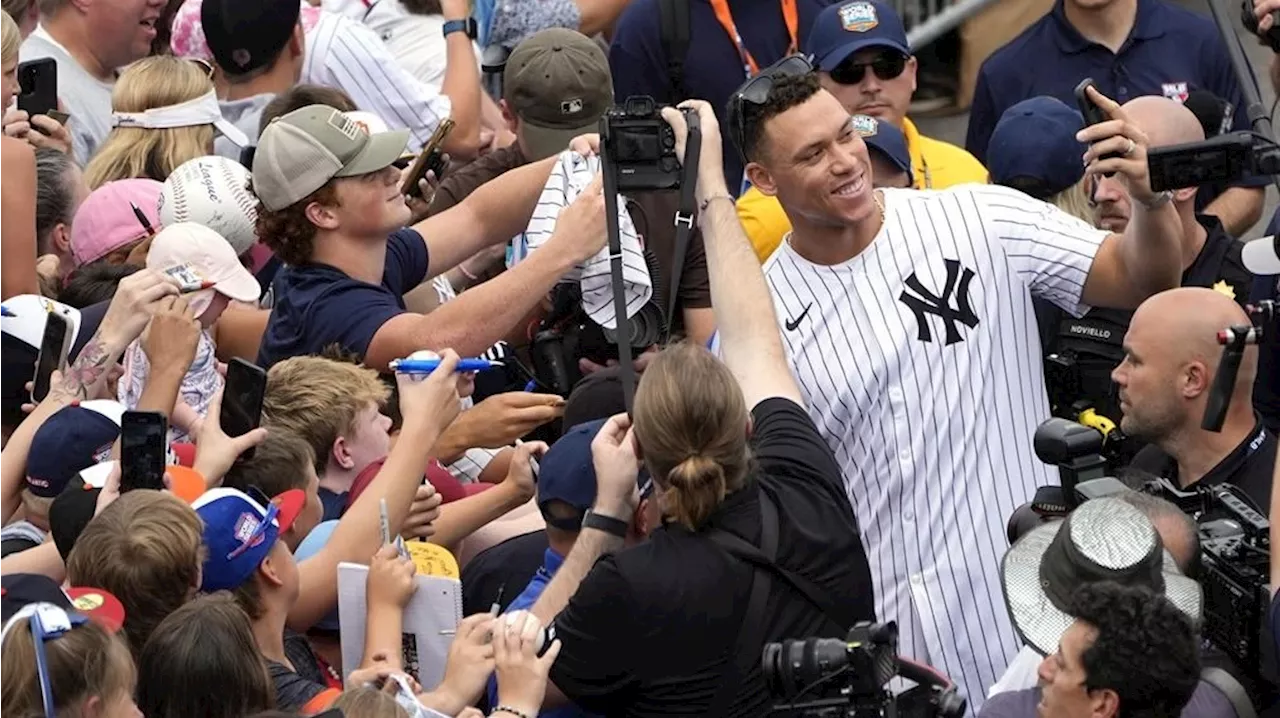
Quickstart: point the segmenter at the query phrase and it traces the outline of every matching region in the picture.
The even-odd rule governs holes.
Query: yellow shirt
[[[987,183],[988,173],[984,166],[963,148],[941,141],[922,136],[910,120],[904,118],[902,128],[912,160],[915,189],[942,189],[950,186],[968,183]],[[775,197],[764,195],[752,186],[736,202],[740,221],[762,263],[775,251],[791,227],[788,219]]]

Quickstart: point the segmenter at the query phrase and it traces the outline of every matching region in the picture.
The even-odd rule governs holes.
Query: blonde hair
[[[115,180],[145,178],[163,182],[174,169],[186,161],[211,154],[215,131],[211,124],[187,127],[152,129],[133,127],[114,127],[83,171],[85,180],[91,190]],[[156,56],[142,59],[129,67],[120,77],[112,94],[112,112],[140,113],[147,110],[171,106],[196,99],[213,90],[213,85],[203,69],[193,62],[172,56]]]
[[[1082,178],[1070,187],[1049,198],[1048,202],[1065,212],[1092,225],[1094,221],[1093,212],[1088,187],[1088,176]]]
[[[187,602],[196,588],[203,561],[203,524],[193,508],[168,492],[138,489],[124,494],[92,520],[77,539],[66,563],[68,581],[73,585],[98,587],[113,593],[123,604],[126,617],[124,629],[134,656],[140,655],[144,644],[156,626],[171,613]]]
[[[345,718],[409,718],[408,711],[398,704],[393,696],[382,691],[369,687],[360,687],[345,690],[330,707],[340,709]]]
[[[20,45],[22,41],[19,27],[16,20],[6,10],[0,22],[0,63],[6,66],[14,64],[18,61]]]
[[[134,666],[125,642],[92,621],[74,628],[56,639],[44,641],[49,680],[54,698],[56,715],[66,718],[77,718],[83,714],[84,702],[96,696],[105,704],[121,693],[132,693],[135,680]],[[28,617],[17,620],[5,636],[0,652],[0,697],[5,715],[20,718],[44,716],[44,712],[34,644]]]
[[[270,367],[263,405],[264,422],[272,429],[282,429],[304,440],[313,449],[316,473],[324,473],[335,442],[340,436],[350,436],[358,414],[373,405],[381,407],[389,398],[391,389],[379,379],[377,372],[354,364],[320,357],[302,356],[285,360]]]
[[[637,390],[633,413],[634,430],[647,467],[657,484],[663,488],[662,501],[665,515],[692,531],[698,531],[728,494],[743,487],[753,462],[747,440],[749,414],[738,382],[724,365],[701,346],[683,343],[666,348],[650,363]]]

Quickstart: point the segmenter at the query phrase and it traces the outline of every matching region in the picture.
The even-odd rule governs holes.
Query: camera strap
[[[662,341],[663,345],[670,339],[675,323],[675,314],[681,280],[689,243],[695,220],[697,179],[702,138],[699,117],[696,112],[683,111],[688,131],[686,142],[679,206],[674,218],[675,230],[675,246],[673,254],[671,280],[669,284]]]
[[[845,625],[825,593],[804,578],[775,564],[779,538],[779,519],[777,507],[762,486],[758,492],[761,514],[761,546],[757,547],[736,534],[717,528],[708,531],[707,536],[731,556],[743,561],[754,568],[750,595],[732,662],[732,672],[721,681],[708,715],[729,715],[729,703],[749,674],[753,666],[759,665],[761,652],[765,642],[767,599],[774,575],[779,576],[802,595],[830,621],[841,628]]]

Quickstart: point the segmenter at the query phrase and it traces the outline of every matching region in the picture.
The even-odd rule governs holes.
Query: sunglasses
[[[829,75],[834,82],[843,85],[855,85],[861,83],[866,75],[866,71],[869,67],[877,78],[883,81],[894,80],[904,72],[908,57],[899,53],[884,53],[869,62],[855,62],[851,59],[841,63],[830,71]]]
[[[729,109],[733,120],[730,125],[731,139],[745,163],[747,161],[743,149],[745,141],[745,121],[744,104],[759,105],[765,104],[774,85],[779,79],[806,75],[813,72],[814,68],[808,57],[800,54],[789,56],[766,68],[743,84],[730,98]]]
[[[188,59],[188,61],[200,68],[207,78],[212,80],[215,72],[214,67],[211,63],[201,58],[193,57]]]

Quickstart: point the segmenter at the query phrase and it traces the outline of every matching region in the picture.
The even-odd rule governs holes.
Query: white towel
[[[553,234],[560,212],[580,194],[600,170],[599,157],[586,158],[570,150],[560,154],[541,195],[525,233],[513,241],[513,247],[508,259],[508,267],[513,266],[548,240]],[[626,208],[626,199],[619,195],[617,202],[620,240],[623,258],[623,277],[628,319],[633,316],[651,299],[653,288],[641,242]],[[605,328],[616,328],[609,250],[607,245],[599,253],[564,276],[561,281],[580,281],[583,308],[591,319]]]

